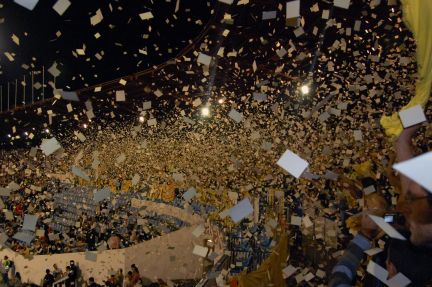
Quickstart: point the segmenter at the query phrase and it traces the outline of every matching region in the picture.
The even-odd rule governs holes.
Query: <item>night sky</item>
[[[175,13],[176,1],[72,1],[72,4],[61,17],[52,7],[57,2],[54,0],[45,0],[38,3],[32,12],[12,1],[3,1],[3,6],[0,10],[0,18],[4,20],[0,27],[0,61],[2,74],[0,80],[2,86],[8,81],[21,80],[33,70],[40,70],[44,65],[46,70],[56,61],[61,74],[55,81],[59,88],[75,90],[136,72],[161,63],[173,57],[183,48],[201,31],[211,15],[215,1],[202,1],[182,0],[179,4],[179,11]],[[103,18],[102,22],[94,26],[90,25],[90,19],[99,8],[102,12]],[[139,13],[151,12],[155,18],[147,20],[141,20]],[[72,52],[82,48],[86,46],[85,55],[75,57]],[[5,57],[4,52],[15,53],[15,59],[12,63]],[[19,46],[11,40],[14,33],[21,41]],[[101,60],[96,59],[95,54],[105,52]],[[100,33],[100,38],[95,38],[95,33]],[[31,67],[24,70],[23,64]],[[140,49],[148,54],[139,53]]]

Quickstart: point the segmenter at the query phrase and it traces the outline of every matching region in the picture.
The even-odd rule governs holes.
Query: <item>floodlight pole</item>
[[[23,82],[24,80],[23,89],[23,103],[25,106],[26,102],[26,78],[24,74],[24,77]]]
[[[33,88],[34,84],[34,73],[35,72],[31,71],[31,102],[33,105],[34,99],[34,86]]]
[[[16,78],[15,83],[15,95],[14,104],[14,108],[16,108],[17,104],[18,88],[18,83]]]
[[[7,90],[8,94],[7,103],[7,110],[9,110],[10,106],[10,82],[8,82]]]
[[[45,81],[44,83],[45,79],[45,70],[43,65],[42,70],[42,100],[44,100],[44,93]]]

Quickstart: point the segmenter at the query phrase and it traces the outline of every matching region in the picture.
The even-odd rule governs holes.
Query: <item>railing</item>
[[[41,69],[30,71],[23,75],[21,79],[16,79],[0,85],[0,113],[9,111],[17,108],[18,107],[24,107],[39,101],[42,101],[53,95],[52,90],[56,82],[56,78],[49,73],[46,73],[44,65]]]
[[[68,276],[67,276],[60,278],[60,279],[53,283],[53,287],[59,287],[63,285],[68,278]]]

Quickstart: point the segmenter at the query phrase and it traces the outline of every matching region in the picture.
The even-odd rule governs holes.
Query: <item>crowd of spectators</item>
[[[143,210],[131,207],[130,200],[135,197],[131,194],[112,194],[111,199],[102,201],[97,204],[93,214],[86,214],[75,208],[73,224],[65,225],[66,220],[63,213],[70,214],[55,201],[57,195],[63,197],[62,189],[77,193],[80,188],[67,185],[60,186],[54,182],[39,192],[27,193],[20,187],[9,196],[2,196],[2,201],[5,209],[11,212],[9,218],[5,212],[0,215],[1,229],[8,239],[3,244],[24,255],[36,255],[99,250],[124,248],[179,229],[188,224],[174,217],[152,213],[147,213]],[[25,214],[31,214],[38,217],[35,238],[29,245],[19,240],[14,239],[14,234],[18,232],[22,226]],[[77,203],[72,200],[68,203],[72,206]],[[123,203],[113,205],[113,201]]]

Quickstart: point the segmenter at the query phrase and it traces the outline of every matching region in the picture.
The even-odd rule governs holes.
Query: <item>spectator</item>
[[[63,276],[63,272],[62,271],[57,265],[58,264],[53,264],[53,270],[52,274],[54,278],[54,280],[58,280],[59,279]]]
[[[407,225],[411,233],[410,240],[414,245],[427,245],[431,246],[432,242],[432,194],[426,190],[417,183],[400,173],[401,187],[401,196],[400,196],[397,209],[401,211],[405,217]],[[420,125],[417,125],[404,130],[399,137],[396,144],[397,161],[405,161],[413,158],[414,152],[413,150],[412,139]]]
[[[117,286],[123,287],[123,283],[124,279],[123,270],[121,269],[120,268],[116,274],[116,278]]]
[[[100,285],[96,283],[94,278],[92,276],[91,278],[90,276],[89,281],[88,287],[100,287]]]
[[[133,287],[134,285],[132,281],[132,277],[133,277],[132,271],[128,271],[127,275],[124,281],[124,287]]]
[[[139,282],[141,277],[140,276],[139,270],[138,269],[135,264],[133,264],[131,265],[132,273],[132,283],[134,287],[138,282]]]
[[[53,284],[55,280],[55,277],[51,273],[49,269],[46,269],[46,273],[43,280],[43,287],[51,287]]]
[[[410,279],[411,283],[409,286],[426,286],[426,284],[431,283],[432,275],[432,267],[430,263],[432,256],[432,252],[429,248],[422,246],[414,246],[408,241],[403,240],[391,239],[388,251],[386,263],[388,274],[388,279],[390,279],[400,272],[405,276]],[[369,236],[374,233],[363,229],[361,234],[357,235],[350,243],[345,253],[339,260],[332,272],[329,282],[329,287],[343,287],[354,286],[357,268],[364,257],[364,251],[373,247]]]
[[[379,232],[374,222],[367,216],[372,213],[376,215],[383,215],[385,212],[386,205],[385,201],[377,200],[376,195],[372,201],[365,200],[365,209],[362,214],[361,221],[361,227],[359,232],[350,242],[343,256],[342,256],[334,267],[329,282],[329,287],[342,287],[352,286],[355,280],[357,270],[364,256],[364,251],[372,248],[371,240],[377,236]],[[373,201],[373,205],[369,203]]]
[[[67,278],[65,282],[66,287],[70,287],[75,286],[75,276],[73,271],[70,266],[66,266],[66,274]]]
[[[16,272],[11,280],[10,279],[9,286],[14,287],[19,287],[23,286],[20,273],[18,272]]]
[[[108,280],[104,282],[106,286],[111,287],[116,287],[117,285],[115,274],[111,274],[109,279]]]
[[[396,275],[399,271],[400,272],[411,280],[411,286],[425,286],[427,283],[431,283],[432,275],[432,267],[431,263],[432,253],[432,249],[424,246],[415,246],[408,241],[404,241],[395,239],[392,239],[389,246],[387,259],[386,263],[389,274],[389,279]]]
[[[2,262],[2,268],[3,266],[2,273],[3,283],[7,285],[9,283],[9,279],[8,275],[12,262],[11,264],[11,260],[9,260],[8,256],[4,256],[4,258]]]
[[[76,282],[78,278],[79,269],[77,265],[75,263],[73,259],[72,261],[71,259],[69,267],[70,266],[71,273],[67,275],[72,278],[74,282]]]

